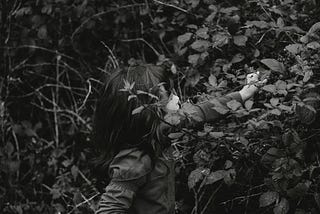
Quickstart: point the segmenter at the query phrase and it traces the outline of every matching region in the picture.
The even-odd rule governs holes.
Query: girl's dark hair
[[[94,130],[93,134],[95,143],[99,153],[98,157],[95,161],[99,168],[105,169],[108,165],[110,161],[121,149],[137,147],[147,152],[154,159],[157,149],[152,146],[151,142],[155,142],[156,146],[162,146],[157,137],[161,114],[154,105],[149,105],[156,102],[156,99],[151,96],[144,94],[140,94],[136,100],[135,98],[128,100],[129,95],[129,91],[123,91],[125,82],[134,83],[133,92],[142,91],[150,93],[159,97],[159,84],[164,82],[164,86],[170,87],[170,79],[168,74],[160,67],[147,64],[131,67],[119,69],[113,72],[103,89],[100,97],[97,102],[94,120]],[[143,109],[140,113],[132,114],[133,110],[142,105],[147,107]]]

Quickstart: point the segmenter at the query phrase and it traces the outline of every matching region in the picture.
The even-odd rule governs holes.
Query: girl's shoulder
[[[149,173],[152,169],[152,161],[149,155],[145,152],[136,148],[131,148],[129,149],[125,149],[120,151],[113,159],[110,164],[109,169],[109,173],[112,179],[114,180],[123,181],[127,181],[137,179],[142,177]]]

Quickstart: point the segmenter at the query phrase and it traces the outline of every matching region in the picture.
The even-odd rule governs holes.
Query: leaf
[[[213,47],[221,47],[227,44],[228,44],[229,40],[229,35],[223,32],[217,32],[219,33],[215,33],[212,37]]]
[[[315,42],[311,42],[307,44],[307,47],[311,49],[315,50],[320,48],[320,44],[318,42],[314,41]]]
[[[215,99],[213,99],[209,101],[210,103],[214,104],[214,108],[213,106],[212,109],[216,110],[218,113],[223,115],[229,112],[229,109],[225,106],[220,103],[219,100]]]
[[[194,55],[189,55],[188,58],[188,62],[193,65],[197,65],[199,60],[200,56],[199,54],[192,54]]]
[[[140,113],[145,107],[144,106],[140,106],[136,108],[132,111],[132,115]]]
[[[176,133],[171,133],[167,136],[171,139],[177,139],[184,135],[184,133],[180,132],[174,132]]]
[[[285,69],[284,64],[274,59],[266,58],[268,59],[262,59],[261,62],[268,67],[268,68],[272,70],[280,73],[284,73]]]
[[[279,98],[271,98],[270,101],[271,105],[275,107],[279,104]]]
[[[212,86],[216,87],[217,85],[217,78],[212,74],[210,74],[209,78],[208,81],[209,79],[209,84]]]
[[[226,170],[227,169],[231,168],[233,164],[232,161],[228,160],[227,159],[224,166]]]
[[[247,21],[245,24],[248,26],[255,26],[255,27],[263,29],[264,28],[269,28],[269,24],[267,22],[263,21]]]
[[[314,25],[312,25],[307,34],[312,34],[320,30],[320,22],[315,23]]]
[[[204,39],[208,39],[209,38],[208,31],[208,27],[203,27],[205,28],[201,28],[196,31],[196,35],[201,38]]]
[[[190,40],[193,34],[188,32],[189,33],[186,33],[182,35],[178,36],[177,40],[180,45],[183,45]]]
[[[303,49],[303,45],[301,44],[289,44],[291,45],[287,45],[285,48],[286,50],[295,55],[299,54]]]
[[[74,179],[75,181],[77,177],[79,172],[78,167],[75,165],[74,164],[71,168],[71,173]]]
[[[197,40],[191,44],[191,48],[199,52],[203,52],[207,50],[210,47],[211,43],[205,40]]]
[[[303,82],[305,83],[308,82],[313,75],[313,72],[311,70],[307,70],[304,74]]]
[[[282,198],[280,202],[277,204],[275,206],[273,210],[274,212],[274,214],[287,214],[289,210],[289,203],[287,199],[286,198]]]
[[[280,16],[277,20],[277,25],[279,28],[283,28],[285,25],[284,21]]]
[[[223,137],[224,135],[224,133],[222,132],[211,132],[208,134],[212,137],[217,139]]]
[[[278,109],[273,109],[269,111],[271,112],[270,113],[278,116],[281,115],[281,111]]]
[[[238,36],[234,36],[233,39],[235,45],[240,46],[245,46],[248,39],[248,37],[244,35],[236,35]]]
[[[259,201],[260,208],[261,207],[265,207],[270,205],[276,201],[278,200],[279,196],[280,195],[276,192],[272,191],[269,191],[264,193],[260,196]]]
[[[188,186],[191,190],[192,187],[193,189],[197,182],[198,182],[204,177],[203,173],[202,173],[204,169],[202,168],[197,168],[191,172],[188,177]]]
[[[230,100],[232,101],[227,102],[227,106],[234,111],[235,111],[243,105],[239,102],[235,100]]]
[[[251,100],[247,100],[244,104],[244,105],[247,110],[250,110],[251,109],[253,105],[253,101]]]
[[[269,85],[262,86],[264,87],[262,89],[268,92],[275,93],[276,92],[276,88],[275,85],[273,85],[269,84]]]
[[[208,177],[206,179],[206,184],[209,185],[207,184],[212,184],[224,178],[226,173],[226,171],[224,170],[217,170],[217,171],[210,173]]]
[[[234,55],[231,61],[232,64],[234,64],[242,61],[245,57],[243,54],[239,53],[238,53]]]

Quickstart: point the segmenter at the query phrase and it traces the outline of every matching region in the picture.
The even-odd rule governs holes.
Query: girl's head
[[[107,82],[98,101],[95,114],[94,129],[94,134],[96,143],[101,154],[100,160],[98,160],[99,164],[106,165],[113,156],[122,149],[133,147],[140,147],[148,152],[152,151],[151,141],[155,140],[160,122],[161,113],[155,105],[150,105],[158,101],[153,96],[139,93],[137,98],[128,99],[130,94],[128,91],[122,90],[125,86],[125,82],[134,83],[132,90],[134,95],[138,91],[147,92],[160,98],[166,94],[164,88],[170,89],[171,85],[169,74],[164,71],[161,67],[145,64],[116,70],[111,76]],[[148,106],[139,113],[132,115],[132,111],[140,106]]]

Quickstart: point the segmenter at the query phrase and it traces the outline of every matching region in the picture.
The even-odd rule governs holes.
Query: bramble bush
[[[95,155],[91,151],[92,114],[99,89],[112,70],[120,66],[143,62],[162,65],[175,72],[176,91],[184,103],[179,113],[193,115],[189,103],[201,101],[240,89],[244,85],[246,74],[258,70],[268,82],[253,99],[247,101],[242,105],[232,100],[224,107],[217,105],[216,110],[225,116],[220,121],[198,127],[190,126],[175,129],[169,136],[176,161],[176,213],[252,213],[299,214],[320,212],[319,177],[319,145],[320,127],[319,123],[320,93],[319,87],[320,37],[319,2],[304,0],[254,0],[250,1],[192,0],[153,0],[135,1],[69,0],[15,1],[2,0],[0,8],[0,47],[1,53],[0,62],[0,122],[1,126],[0,157],[0,213],[94,213],[103,185],[95,175],[89,160]],[[179,122],[176,114],[166,116],[167,121]]]

